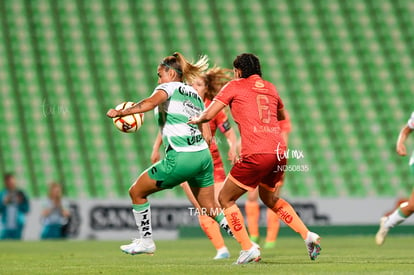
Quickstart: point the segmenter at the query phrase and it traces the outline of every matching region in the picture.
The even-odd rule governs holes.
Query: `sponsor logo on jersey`
[[[260,88],[261,88],[265,87],[265,83],[264,85],[263,81],[259,80],[255,82],[255,87]]]
[[[183,109],[184,113],[191,117],[196,116],[197,116],[201,113],[202,109],[201,108],[196,106],[189,100],[184,100],[182,104],[183,104]]]
[[[200,102],[202,102],[201,98],[195,90],[187,89],[187,87],[181,86],[179,87],[178,88],[178,92],[182,95],[189,97],[195,98],[196,99]]]

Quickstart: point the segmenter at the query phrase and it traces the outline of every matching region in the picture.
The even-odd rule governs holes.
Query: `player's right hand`
[[[228,159],[231,163],[233,166],[237,161],[238,157],[237,150],[235,149],[229,149],[228,154]]]
[[[151,163],[155,163],[159,161],[160,159],[160,154],[158,150],[156,150],[152,152],[151,157]]]
[[[111,118],[114,118],[119,116],[119,111],[114,109],[110,109],[110,111],[109,109],[106,115]]]
[[[200,122],[199,117],[195,116],[194,116],[190,118],[189,119],[187,123],[188,124],[199,124]]]
[[[406,156],[407,154],[405,145],[402,143],[397,143],[396,150],[397,153],[401,156]]]

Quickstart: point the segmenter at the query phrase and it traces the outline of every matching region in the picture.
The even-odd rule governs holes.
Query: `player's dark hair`
[[[262,76],[260,62],[257,56],[253,54],[249,53],[245,53],[238,55],[233,62],[233,64],[234,68],[239,69],[240,69],[242,73],[241,78],[246,78],[252,75],[256,74],[260,76]]]
[[[14,173],[10,172],[6,172],[8,173],[5,173],[3,179],[4,179],[4,183],[5,182],[11,178],[13,178],[15,176]]]
[[[167,70],[171,69],[175,71],[179,76],[183,80],[187,82],[192,82],[196,78],[200,76],[202,72],[208,68],[208,59],[206,55],[201,56],[197,62],[193,63],[189,62],[181,53],[175,52],[172,56],[168,56],[164,58],[160,64],[160,66],[164,66]]]

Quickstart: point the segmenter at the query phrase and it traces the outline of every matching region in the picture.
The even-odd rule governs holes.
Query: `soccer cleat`
[[[385,241],[385,239],[388,233],[389,229],[384,226],[385,223],[388,218],[388,217],[385,216],[380,219],[380,226],[378,231],[375,237],[376,244],[378,245],[382,245]]]
[[[251,242],[253,246],[254,247],[258,249],[259,250],[262,248],[258,245],[260,244],[255,243],[257,242],[252,241]]]
[[[152,239],[143,240],[141,239],[133,239],[132,243],[125,245],[120,246],[120,248],[123,252],[131,255],[144,254],[148,254],[153,255],[156,249],[155,243],[154,243]]]
[[[219,249],[218,248],[216,256],[212,259],[217,260],[222,259],[226,259],[230,258],[230,253],[227,248],[228,247],[224,247]]]
[[[305,244],[307,248],[309,256],[311,260],[315,260],[318,256],[320,253],[320,252],[322,249],[320,245],[320,236],[315,233],[311,232],[309,232],[305,241]]]
[[[253,245],[249,250],[241,250],[240,255],[235,264],[245,264],[253,262],[259,262],[261,259],[260,255],[260,251],[257,245]]]

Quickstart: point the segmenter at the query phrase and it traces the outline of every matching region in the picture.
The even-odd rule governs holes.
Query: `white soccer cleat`
[[[240,255],[235,264],[245,264],[253,262],[258,262],[261,260],[260,253],[258,246],[254,245],[248,250],[242,250],[240,251]]]
[[[318,256],[320,253],[320,252],[322,249],[320,245],[320,236],[317,234],[312,232],[308,232],[307,239],[306,237],[305,244],[306,245],[308,252],[308,254],[311,260],[315,260]]]
[[[133,239],[132,243],[125,245],[120,246],[120,248],[123,252],[131,255],[144,254],[148,254],[153,255],[156,249],[156,248],[155,244],[152,239],[148,239],[144,240],[140,239]]]
[[[257,242],[252,241],[251,242],[253,246],[254,247],[258,249],[259,250],[261,250],[261,246],[260,248],[259,244],[255,243]]]
[[[228,249],[226,248],[228,247],[224,247],[219,249],[218,248],[216,256],[213,259],[215,260],[226,259],[230,258],[230,253]]]
[[[384,226],[385,223],[388,218],[388,217],[385,216],[380,219],[380,224],[379,229],[375,237],[376,244],[378,245],[382,245],[385,241],[385,239],[388,233],[389,229]]]

